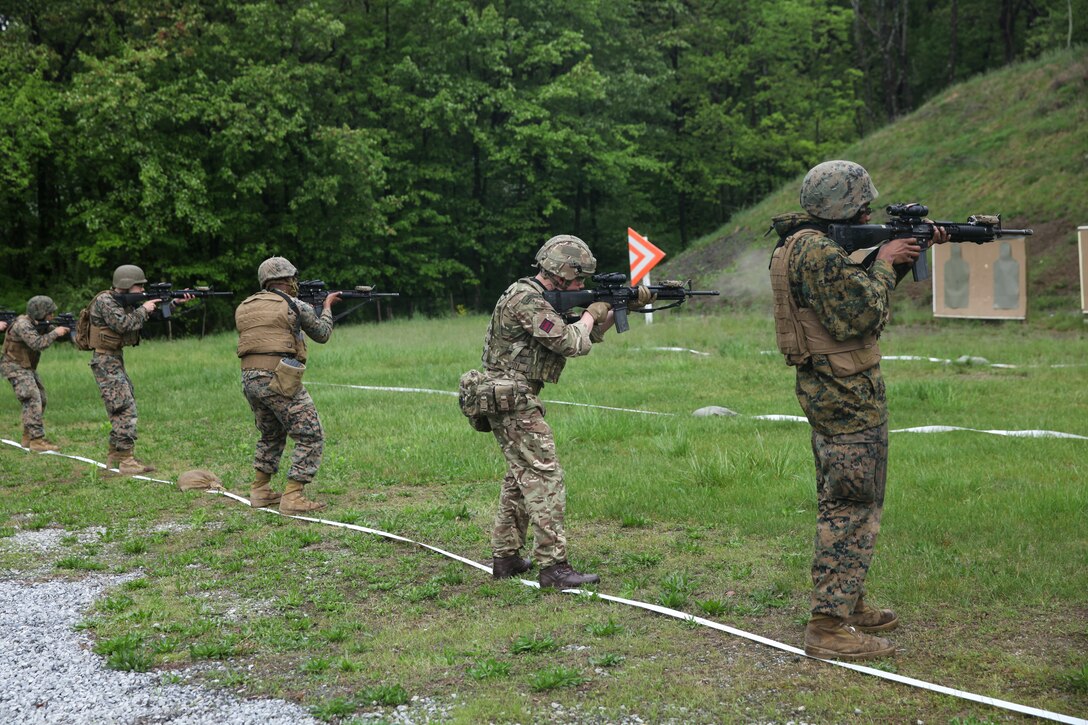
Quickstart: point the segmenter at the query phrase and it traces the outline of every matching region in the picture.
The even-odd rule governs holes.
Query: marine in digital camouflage
[[[26,315],[20,315],[11,324],[4,339],[3,353],[0,357],[0,372],[12,385],[15,394],[21,405],[21,412],[24,434],[31,439],[44,438],[43,416],[47,401],[45,389],[36,370],[42,351],[58,339],[55,330],[39,335],[32,319]]]
[[[311,482],[316,475],[322,460],[324,444],[324,433],[315,405],[309,393],[301,386],[292,398],[281,395],[270,388],[274,375],[271,370],[242,369],[243,392],[253,412],[255,425],[260,435],[256,447],[253,464],[255,469],[272,475],[277,474],[288,436],[295,441],[288,478],[303,484]],[[291,297],[298,311],[298,328],[316,342],[323,343],[330,339],[333,328],[332,314],[328,310],[318,315],[310,305]],[[295,327],[294,311],[284,303],[283,307],[288,329]]]
[[[516,555],[525,544],[528,527],[532,527],[534,542],[533,557],[541,568],[567,561],[567,548],[564,528],[565,492],[562,469],[558,462],[552,430],[544,419],[545,409],[538,396],[546,382],[557,382],[567,358],[589,354],[593,341],[599,341],[601,335],[582,324],[568,324],[542,297],[543,286],[535,278],[524,278],[511,285],[497,302],[485,339],[483,358],[485,376],[490,381],[509,381],[518,391],[512,409],[487,416],[508,464],[492,534],[493,553],[496,558]]]
[[[813,614],[823,614],[844,619],[852,614],[857,601],[865,595],[865,582],[880,527],[886,481],[888,415],[884,383],[879,365],[837,378],[826,355],[813,353],[810,361],[796,366],[796,395],[813,429],[812,444],[817,480],[817,528],[811,573],[813,584],[811,603]],[[889,295],[902,275],[889,263],[881,259],[866,267],[853,261],[826,233],[826,221],[813,215],[807,205],[808,214],[790,213],[776,216],[772,226],[783,242],[793,234],[797,238],[787,262],[790,293],[798,307],[811,309],[833,339],[841,341],[868,335],[879,336],[889,319]]]
[[[99,388],[111,426],[109,437],[110,446],[120,451],[133,450],[137,437],[137,409],[133,386],[125,368],[122,347],[138,344],[140,331],[148,318],[148,311],[142,307],[126,308],[108,293],[104,292],[96,296],[90,306],[90,319],[92,326],[107,330],[118,344],[98,345],[92,355],[90,365]]]
[[[891,264],[880,259],[868,268],[852,261],[842,248],[818,229],[807,228],[802,230],[788,262],[791,292],[799,306],[812,308],[834,338],[841,340],[867,334],[879,335],[887,322],[890,309],[889,293],[897,283],[899,276]],[[876,427],[887,421],[885,386],[879,366],[848,377],[835,377],[826,355],[814,354],[810,364],[797,367],[796,393],[801,406],[814,429],[825,435],[849,433]],[[789,233],[793,229],[815,221],[802,215],[785,215],[776,218],[776,230]]]

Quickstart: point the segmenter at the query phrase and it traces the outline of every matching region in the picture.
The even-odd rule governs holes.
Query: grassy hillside
[[[952,87],[910,115],[843,150],[838,157],[857,161],[869,170],[880,193],[879,206],[899,201],[922,201],[937,219],[964,220],[971,213],[1000,213],[1007,227],[1032,227],[1036,233],[1029,241],[1030,311],[1077,311],[1078,289],[1076,228],[1088,221],[1088,48],[1081,47],[997,71]],[[664,267],[663,276],[691,278],[724,292],[718,304],[769,304],[770,292],[766,268],[773,237],[762,237],[775,213],[799,209],[797,197],[803,174],[753,207],[736,214],[723,228],[699,241]],[[931,295],[928,284],[906,285],[910,299],[928,304]],[[873,221],[883,222],[882,211]]]

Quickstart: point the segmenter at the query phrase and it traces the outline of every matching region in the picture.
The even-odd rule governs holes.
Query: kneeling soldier
[[[44,437],[43,413],[47,403],[46,392],[37,371],[42,350],[50,346],[53,342],[69,333],[69,328],[62,326],[40,335],[36,325],[52,319],[56,311],[56,306],[50,297],[39,295],[31,298],[27,304],[27,314],[16,317],[6,334],[0,358],[0,372],[12,385],[16,396],[22,405],[22,419],[23,427],[22,446],[36,452],[55,451],[60,449]]]
[[[243,392],[251,407],[260,436],[254,457],[255,479],[251,486],[251,506],[258,508],[279,504],[279,510],[286,514],[304,514],[322,509],[326,505],[304,499],[303,487],[312,481],[320,465],[324,443],[323,431],[313,400],[301,383],[307,355],[304,333],[320,344],[330,339],[333,326],[331,308],[340,298],[339,293],[332,293],[325,299],[321,315],[317,316],[312,306],[297,299],[298,289],[297,269],[283,257],[270,257],[258,267],[258,277],[262,290],[243,301],[236,310],[235,316],[239,339],[237,354],[241,359]],[[288,434],[295,442],[287,483],[282,497],[270,488],[271,477],[277,472]]]

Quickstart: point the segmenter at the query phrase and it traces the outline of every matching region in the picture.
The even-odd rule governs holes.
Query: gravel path
[[[162,684],[160,674],[116,671],[105,668],[102,658],[91,652],[88,637],[72,630],[88,606],[107,589],[131,577],[96,575],[77,581],[53,581],[30,583],[11,580],[0,581],[0,722],[41,723],[169,723],[178,725],[204,723],[283,725],[294,723],[318,723],[298,704],[277,700],[242,700],[230,694],[192,685]]]

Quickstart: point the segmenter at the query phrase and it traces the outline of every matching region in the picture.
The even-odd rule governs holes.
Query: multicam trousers
[[[92,356],[90,364],[100,391],[111,425],[109,440],[110,446],[118,450],[125,451],[133,450],[137,437],[137,411],[133,385],[125,370],[123,356],[100,353],[96,351]]]
[[[881,521],[886,481],[888,449],[888,428],[886,424],[855,433],[826,436],[813,431],[812,446],[816,465],[818,513],[812,576],[814,586],[811,612],[843,618],[851,614],[858,599],[865,595],[865,578],[871,562]]]
[[[514,556],[525,545],[528,525],[532,525],[534,540],[533,557],[541,568],[567,560],[566,539],[564,530],[565,494],[562,469],[557,461],[554,437],[541,409],[534,407],[488,417],[493,434],[500,445],[509,467],[502,484],[499,503],[492,534],[493,556],[498,557]]]
[[[22,406],[22,421],[24,432],[28,438],[33,439],[44,437],[43,415],[47,402],[46,392],[36,371],[27,369],[16,363],[10,362],[0,363],[0,372],[12,385],[16,396]]]
[[[288,435],[295,441],[288,478],[304,484],[311,482],[317,473],[323,455],[324,439],[323,430],[313,400],[303,386],[291,399],[268,389],[273,377],[272,372],[260,370],[242,370],[243,392],[253,411],[256,427],[260,433],[254,459],[254,469],[273,475],[277,473]]]

